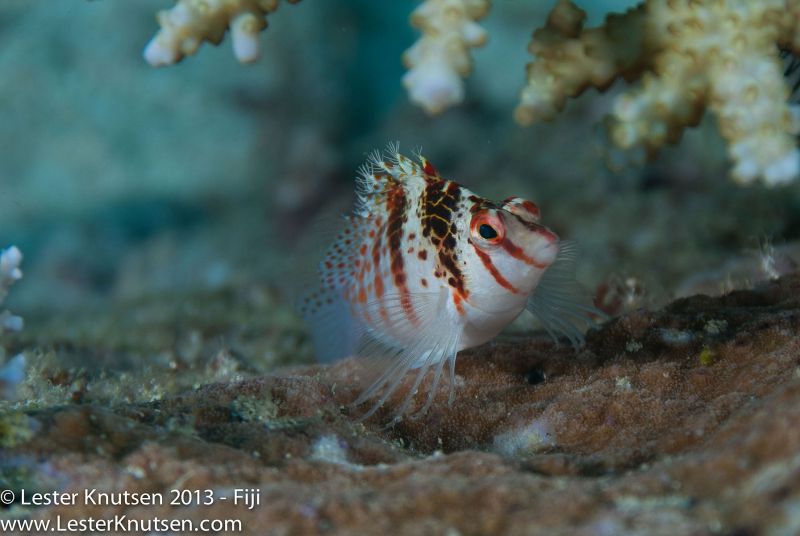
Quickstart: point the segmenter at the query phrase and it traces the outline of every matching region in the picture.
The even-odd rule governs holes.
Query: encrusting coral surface
[[[685,127],[696,125],[707,107],[714,112],[734,165],[731,176],[740,183],[749,183],[761,178],[766,184],[777,185],[796,179],[800,171],[800,158],[795,137],[800,131],[800,115],[796,106],[789,105],[789,89],[784,79],[780,50],[800,53],[798,26],[800,3],[793,0],[733,1],[707,0],[648,0],[622,15],[610,15],[602,27],[584,29],[585,13],[569,0],[559,0],[549,17],[546,26],[536,31],[529,49],[536,59],[528,65],[528,80],[515,113],[516,120],[523,124],[552,119],[563,107],[567,98],[578,96],[591,86],[603,90],[618,78],[641,83],[617,98],[607,122],[612,143],[623,149],[642,148],[650,152],[679,139]]]
[[[152,65],[157,66],[174,64],[184,57],[195,53],[204,40],[218,44],[230,28],[234,53],[237,59],[243,63],[255,61],[259,53],[259,35],[267,26],[267,16],[278,8],[279,0],[179,0],[172,9],[160,11],[157,16],[161,28],[144,49],[144,58]],[[292,4],[300,0],[287,0]]]
[[[81,397],[55,404],[19,408],[15,421],[3,421],[16,439],[3,451],[0,477],[8,489],[77,492],[92,488],[106,492],[163,493],[166,503],[154,506],[85,504],[37,507],[12,504],[0,516],[29,519],[151,519],[239,519],[242,533],[295,534],[743,534],[797,534],[800,529],[800,351],[800,275],[794,274],[749,290],[714,298],[699,296],[679,300],[656,312],[632,311],[590,333],[581,353],[556,348],[545,338],[490,344],[465,353],[457,365],[458,396],[451,407],[444,388],[426,416],[385,428],[391,407],[364,424],[346,407],[358,396],[357,368],[350,359],[329,367],[313,366],[242,379],[230,378],[148,401],[104,402],[91,379],[84,377]],[[170,507],[170,490],[213,490],[215,496],[231,495],[236,488],[260,489],[261,503],[251,508],[219,500],[208,506]],[[80,373],[53,359],[26,378],[21,390],[42,388],[44,382],[71,391]]]

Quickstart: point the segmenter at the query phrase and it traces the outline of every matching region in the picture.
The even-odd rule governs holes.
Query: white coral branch
[[[686,127],[696,125],[707,108],[715,114],[733,164],[731,175],[739,183],[749,183],[759,179],[771,186],[795,180],[800,176],[800,158],[795,139],[800,131],[800,113],[787,102],[789,91],[782,70],[778,49],[785,48],[797,55],[800,50],[797,40],[800,3],[796,0],[747,0],[678,2],[670,0],[646,0],[624,14],[609,16],[603,26],[584,29],[585,13],[569,0],[559,0],[544,27],[536,31],[529,49],[536,57],[528,68],[528,81],[514,116],[522,124],[551,119],[562,109],[567,98],[577,96],[590,87],[605,90],[616,78],[641,82],[618,97],[607,122],[613,144],[624,149],[646,149],[651,155],[664,144],[677,142]]]
[[[7,249],[0,251],[0,304],[2,304],[8,292],[8,290],[13,283],[22,278],[22,272],[19,268],[22,260],[22,254],[16,246],[12,246]],[[13,315],[8,311],[4,311],[0,313],[0,331],[6,330],[17,331],[23,328],[23,318]]]
[[[483,45],[487,39],[487,32],[476,23],[488,13],[490,6],[489,0],[426,0],[411,14],[411,24],[422,31],[423,35],[402,57],[409,70],[403,78],[403,84],[409,92],[410,99],[431,114],[439,113],[449,106],[460,103],[464,95],[463,78],[470,73],[473,63],[468,49]]]
[[[221,42],[226,31],[230,28],[235,57],[242,63],[254,62],[259,56],[259,35],[267,26],[266,16],[278,8],[278,0],[179,0],[172,9],[159,11],[157,18],[161,28],[146,46],[143,55],[147,62],[154,66],[172,65],[184,57],[195,53],[204,40],[215,44]],[[300,0],[288,0],[293,3]]]

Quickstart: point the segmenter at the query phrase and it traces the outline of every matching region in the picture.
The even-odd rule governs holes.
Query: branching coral
[[[602,27],[584,29],[586,14],[569,0],[558,0],[545,26],[536,31],[529,49],[536,59],[528,66],[528,77],[514,116],[522,125],[554,118],[569,98],[576,97],[592,86],[603,91],[619,78],[640,83],[617,98],[606,123],[613,144],[623,149],[642,149],[652,156],[661,146],[678,141],[686,127],[697,125],[707,107],[714,113],[734,164],[731,175],[740,183],[750,183],[760,178],[770,186],[794,180],[800,175],[800,158],[795,137],[800,131],[800,110],[788,103],[789,89],[782,72],[781,49],[800,56],[800,0],[646,0],[626,13],[609,15]],[[463,79],[473,67],[469,49],[485,44],[488,35],[478,22],[490,11],[490,0],[424,0],[411,16],[411,24],[422,31],[422,36],[402,57],[409,70],[402,80],[412,100],[433,115],[464,99]],[[277,8],[279,0],[179,0],[171,10],[160,12],[158,18],[162,28],[145,49],[145,58],[153,65],[171,64],[196,51],[203,40],[218,43],[230,27],[237,59],[244,62],[257,58],[259,32],[266,27],[266,16]]]
[[[412,101],[422,106],[431,114],[439,113],[447,107],[463,100],[464,91],[462,78],[470,73],[472,65],[469,49],[486,43],[487,33],[476,23],[489,12],[490,0],[426,0],[411,14],[411,24],[422,31],[422,37],[405,52],[403,59],[409,70],[403,80]],[[178,0],[173,9],[160,11],[157,16],[161,28],[144,49],[144,56],[147,62],[155,66],[171,65],[196,52],[204,40],[219,45],[227,29],[231,30],[234,52],[239,62],[251,62],[257,59],[259,51],[258,36],[267,26],[266,16],[278,9],[278,0]],[[293,4],[301,0],[286,0]]]
[[[19,249],[12,245],[8,249],[0,251],[0,305],[2,304],[11,285],[22,277],[22,273],[19,267],[22,260],[22,255]],[[23,325],[23,321],[20,317],[13,315],[8,311],[2,311],[0,314],[0,331],[7,330],[20,330]]]
[[[278,9],[278,0],[179,0],[172,9],[160,11],[156,16],[161,28],[144,49],[144,58],[152,65],[157,66],[174,64],[186,56],[194,54],[204,40],[218,45],[229,28],[231,32],[234,52],[237,59],[243,63],[255,61],[259,53],[259,33],[267,27],[266,16]],[[292,4],[300,0],[287,0]]]
[[[472,65],[469,49],[483,45],[487,39],[487,32],[476,23],[488,13],[490,6],[489,0],[426,0],[411,15],[411,24],[422,31],[423,35],[403,56],[404,63],[409,70],[403,78],[403,83],[409,93],[410,99],[424,108],[428,113],[437,114],[451,105],[460,103],[463,99],[464,91],[462,78],[470,73]]]
[[[610,15],[602,27],[584,30],[585,13],[568,0],[559,0],[544,27],[536,31],[529,49],[536,57],[528,67],[528,82],[514,116],[522,124],[553,118],[568,98],[577,96],[590,87],[605,89],[619,76],[630,82],[640,78],[641,84],[618,97],[606,123],[613,143],[624,149],[643,147],[651,153],[666,143],[678,141],[685,127],[697,124],[707,106],[716,114],[722,136],[727,140],[734,165],[732,175],[740,183],[751,183],[759,177],[772,186],[796,179],[800,171],[800,158],[794,137],[800,132],[800,113],[787,103],[790,93],[783,77],[780,48],[800,53],[800,37],[797,33],[800,5],[796,0],[648,0],[623,15]]]

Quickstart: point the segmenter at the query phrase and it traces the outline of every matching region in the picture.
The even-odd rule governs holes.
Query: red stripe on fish
[[[383,302],[384,286],[381,270],[381,249],[383,233],[381,229],[376,234],[372,249],[374,280],[374,293],[379,306],[379,314],[384,320],[388,321],[388,316]]]
[[[550,263],[541,263],[532,257],[525,254],[523,250],[508,239],[504,239],[500,246],[513,257],[537,268],[544,269],[548,267]]]
[[[394,284],[400,292],[401,304],[406,315],[411,322],[416,325],[418,321],[413,309],[411,298],[406,281],[406,276],[402,249],[403,225],[407,218],[406,214],[407,204],[405,193],[402,187],[398,186],[388,193],[387,206],[389,213],[387,225],[387,239],[389,247],[390,265]]]
[[[475,252],[484,266],[494,278],[499,285],[513,293],[518,294],[519,290],[517,289],[501,275],[493,263],[489,255],[470,242]]]

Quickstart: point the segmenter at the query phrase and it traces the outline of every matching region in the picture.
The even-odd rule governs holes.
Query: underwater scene
[[[434,535],[798,535],[800,526],[800,0],[347,0],[1,0],[0,22],[0,534],[91,533],[95,534]]]

